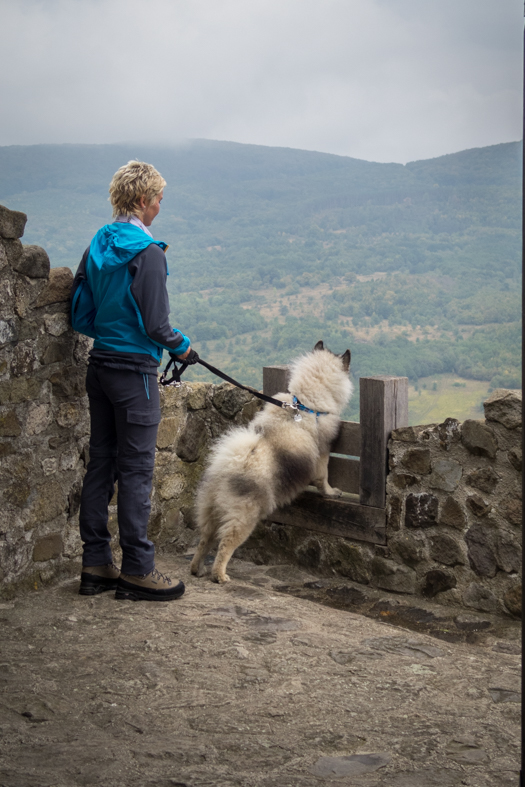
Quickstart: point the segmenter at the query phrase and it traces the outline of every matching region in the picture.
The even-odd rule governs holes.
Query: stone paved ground
[[[293,566],[258,566],[238,560],[231,561],[232,584],[222,587],[189,577],[188,561],[181,557],[163,557],[158,567],[187,580],[188,592],[180,601],[164,604],[117,602],[110,593],[90,599],[77,595],[78,583],[71,581],[0,604],[2,647],[0,670],[0,787],[169,787],[309,787],[340,784],[361,787],[517,787],[519,764],[519,632],[517,624],[459,617],[470,641],[449,642],[456,637],[447,624],[433,635],[390,625],[404,616],[371,617],[325,606],[300,596],[300,592],[327,588]],[[408,600],[383,594],[367,605],[388,613]],[[426,612],[436,620],[444,609],[425,605]],[[345,583],[347,597],[360,587]]]

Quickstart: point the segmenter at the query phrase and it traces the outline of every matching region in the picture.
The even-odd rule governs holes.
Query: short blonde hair
[[[142,196],[149,206],[166,186],[166,181],[152,165],[132,159],[125,165],[118,169],[112,179],[109,187],[110,201],[113,208],[113,217],[123,215],[128,217],[138,215],[140,211],[139,202]]]

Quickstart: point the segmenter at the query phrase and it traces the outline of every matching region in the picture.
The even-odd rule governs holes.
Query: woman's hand
[[[171,356],[179,361],[185,361],[187,364],[192,365],[198,362],[199,356],[196,351],[195,351],[189,347],[186,352],[182,355],[175,355],[174,353],[170,353]]]

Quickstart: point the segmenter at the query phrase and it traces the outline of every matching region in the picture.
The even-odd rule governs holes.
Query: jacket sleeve
[[[128,269],[133,279],[130,289],[130,295],[136,308],[141,330],[156,344],[163,349],[176,354],[182,354],[190,347],[190,340],[180,331],[171,327],[169,320],[170,309],[166,284],[167,278],[167,266],[164,252],[155,244],[151,244],[128,263]]]
[[[96,337],[94,324],[96,315],[96,309],[91,291],[86,274],[85,265],[89,251],[89,247],[85,252],[79,265],[74,279],[70,295],[70,314],[71,324],[74,330],[95,339]]]

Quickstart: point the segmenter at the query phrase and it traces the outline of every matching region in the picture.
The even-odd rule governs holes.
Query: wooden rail
[[[386,543],[386,481],[388,469],[388,440],[393,429],[408,425],[408,377],[378,376],[360,378],[360,422],[342,422],[340,433],[332,445],[329,463],[329,483],[346,493],[340,499],[328,499],[309,489],[292,504],[279,510],[272,515],[272,521],[317,531],[380,544]],[[288,390],[289,370],[288,366],[272,366],[263,368],[263,391],[270,396]]]

